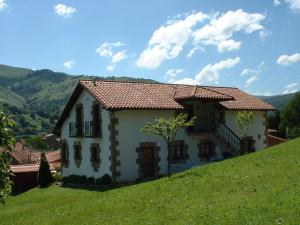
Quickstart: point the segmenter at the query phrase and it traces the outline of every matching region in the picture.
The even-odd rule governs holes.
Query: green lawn
[[[6,206],[0,206],[0,224],[10,225],[48,224],[79,225],[88,224],[190,224],[230,225],[237,224],[300,224],[300,138],[264,151],[189,170],[173,176],[169,179],[165,178],[154,181],[106,191],[97,191],[73,189],[54,186],[47,189],[35,189],[15,197],[8,198]]]

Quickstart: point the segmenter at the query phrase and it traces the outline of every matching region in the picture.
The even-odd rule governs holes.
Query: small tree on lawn
[[[46,187],[50,185],[53,181],[53,178],[51,173],[49,164],[46,158],[45,153],[41,153],[41,158],[39,170],[38,177],[38,185],[41,187]]]
[[[163,118],[156,119],[154,122],[147,122],[143,128],[142,127],[142,132],[144,132],[152,135],[159,136],[163,138],[167,145],[168,155],[168,176],[172,175],[171,174],[171,146],[174,142],[179,129],[191,126],[195,124],[196,117],[193,117],[191,120],[187,121],[188,116],[189,115],[180,113],[177,117],[171,117],[167,119]]]
[[[0,152],[0,203],[5,203],[5,198],[11,191],[12,181],[10,180],[10,176],[12,175],[9,170],[9,155],[8,153],[12,150],[11,147],[15,144],[15,140],[13,136],[13,133],[11,129],[14,125],[14,122],[7,118],[4,113],[0,110],[0,147],[4,150]]]
[[[253,122],[254,118],[253,117],[253,112],[249,111],[250,112],[244,111],[242,111],[238,113],[236,117],[236,121],[241,133],[241,136],[244,137],[246,136],[248,130]]]

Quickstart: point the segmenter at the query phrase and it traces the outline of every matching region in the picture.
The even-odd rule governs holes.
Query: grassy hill
[[[207,224],[221,225],[250,224],[299,224],[300,218],[300,138],[263,151],[196,168],[174,175],[170,178],[163,178],[155,181],[109,190],[89,190],[66,188],[55,186],[45,189],[38,188],[15,197],[8,198],[6,205],[0,207],[0,224],[11,225],[25,224],[29,225],[34,224],[42,225],[47,224],[129,224]]]
[[[92,76],[74,76],[45,69],[35,71],[28,69],[13,67],[0,64],[0,103],[8,114],[16,121],[17,125],[15,128],[16,135],[20,136],[37,135],[51,132],[62,110],[80,78],[89,79],[95,78]],[[154,81],[145,79],[139,79],[127,77],[96,77],[96,79],[129,80],[133,80]]]

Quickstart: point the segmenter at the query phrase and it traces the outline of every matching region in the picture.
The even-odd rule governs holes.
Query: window
[[[78,104],[77,106],[76,104],[76,126],[75,124],[76,130],[76,136],[83,136],[83,121],[84,117],[83,112],[83,106],[82,104]]]
[[[92,167],[93,167],[94,171],[98,171],[98,170],[100,166],[101,159],[100,158],[100,149],[99,144],[91,144],[91,145],[90,149],[91,155],[90,159]]]
[[[69,161],[69,153],[68,144],[66,140],[62,140],[61,149],[61,158],[62,166],[67,167],[68,167]]]
[[[170,147],[171,153],[171,162],[173,163],[177,163],[184,162],[187,158],[188,160],[187,147],[189,146],[185,145],[185,144],[183,140],[176,140]]]
[[[81,151],[82,150],[81,143],[79,142],[74,142],[73,149],[74,147],[74,155],[75,163],[77,167],[80,167],[81,162],[82,158]]]
[[[214,148],[214,144],[208,140],[209,141],[203,141],[203,143],[200,143],[199,146],[199,153],[198,155],[200,159],[208,160],[212,158],[215,154]]]
[[[99,104],[97,103],[92,105],[92,120],[93,118],[92,125],[92,132],[94,137],[100,137],[102,136],[101,121],[102,123],[101,114],[101,109]]]

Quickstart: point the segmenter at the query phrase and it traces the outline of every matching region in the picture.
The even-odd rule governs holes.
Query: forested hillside
[[[55,123],[68,99],[76,85],[79,79],[93,79],[93,76],[77,76],[69,75],[64,73],[54,72],[50,70],[39,70],[35,71],[28,69],[0,65],[0,103],[4,109],[16,122],[15,132],[18,136],[39,135],[45,133],[51,132]],[[142,80],[128,77],[98,77],[97,75],[96,79],[125,80]],[[146,81],[154,81],[152,80],[143,80]]]

